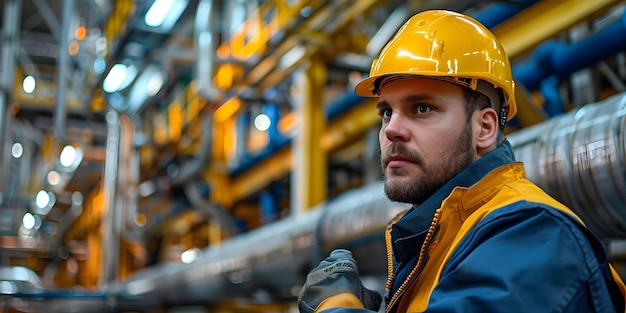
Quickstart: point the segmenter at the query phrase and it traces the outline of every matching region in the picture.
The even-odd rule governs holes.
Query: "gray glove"
[[[356,296],[362,303],[365,308],[377,312],[382,301],[382,297],[378,292],[370,290],[364,287],[360,280],[356,263],[350,251],[341,249],[336,249],[323,261],[307,275],[306,281],[298,299],[299,309],[301,313],[313,313],[322,301],[331,296],[342,293],[350,293]]]

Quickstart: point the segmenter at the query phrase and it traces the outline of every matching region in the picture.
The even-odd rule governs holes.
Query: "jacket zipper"
[[[441,215],[441,208],[438,208],[435,212],[433,219],[421,247],[419,257],[414,267],[387,304],[386,303],[385,312],[389,313],[411,282],[419,275],[424,264],[428,247],[433,237]],[[390,232],[387,232],[388,241],[386,239],[388,270],[388,278],[386,284],[386,289],[391,290],[394,277],[394,271],[393,267],[392,256]]]

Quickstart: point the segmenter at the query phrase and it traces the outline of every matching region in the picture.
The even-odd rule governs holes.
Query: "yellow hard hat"
[[[381,81],[396,76],[419,76],[446,80],[486,94],[492,101],[492,105],[497,111],[504,102],[503,111],[499,112],[506,121],[510,120],[517,111],[514,94],[514,84],[509,60],[503,48],[494,35],[485,27],[473,18],[459,13],[442,10],[430,10],[416,14],[401,27],[394,37],[382,50],[379,57],[373,61],[369,77],[359,82],[354,89],[358,96],[371,97],[378,95]],[[492,90],[497,90],[493,86],[502,89],[503,99],[493,103]]]

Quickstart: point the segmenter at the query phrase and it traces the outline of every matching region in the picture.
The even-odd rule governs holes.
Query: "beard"
[[[384,154],[382,159],[383,163],[384,183],[384,191],[388,198],[393,201],[417,205],[423,203],[446,183],[468,166],[475,161],[475,154],[472,147],[471,124],[467,122],[460,136],[455,142],[450,143],[443,149],[448,153],[439,159],[435,159],[427,163],[418,152],[410,150],[405,144],[397,142],[393,142]],[[422,168],[423,173],[419,175],[409,176],[411,169],[403,168],[390,168],[387,174],[384,167],[388,162],[388,156],[392,154],[399,155],[414,163]],[[394,179],[394,177],[405,177],[408,179]]]

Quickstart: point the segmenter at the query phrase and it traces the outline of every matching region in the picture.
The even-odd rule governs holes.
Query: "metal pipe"
[[[2,46],[0,56],[0,151],[0,204],[4,203],[7,197],[7,185],[10,175],[10,160],[9,146],[12,140],[9,140],[10,133],[11,115],[9,112],[9,105],[11,101],[14,83],[18,49],[20,45],[19,40],[19,36],[21,9],[21,1],[17,0],[6,0],[4,7],[4,13],[2,27]],[[5,207],[1,204],[0,209]]]
[[[226,240],[220,246],[207,248],[196,262],[186,265],[161,265],[137,274],[125,283],[116,285],[114,293],[120,309],[131,309],[208,303],[227,298],[250,297],[263,288],[271,288],[274,293],[292,299],[296,297],[292,292],[300,286],[314,258],[337,247],[348,247],[352,249],[363,274],[372,277],[384,277],[384,247],[382,232],[391,218],[408,205],[390,202],[384,194],[381,180],[347,192],[302,214],[294,214],[270,224]],[[528,178],[578,213],[592,230],[606,238],[626,238],[626,182],[624,176],[626,169],[626,93],[615,96],[601,103],[589,104],[576,111],[509,135],[518,159],[525,162]]]
[[[217,221],[222,228],[225,235],[229,237],[237,234],[238,232],[236,225],[235,219],[218,204],[207,201],[200,190],[200,186],[194,181],[190,181],[183,185],[183,190],[187,198],[194,209],[200,212],[206,216],[208,221],[209,220]]]
[[[382,181],[368,185],[346,193],[301,215],[292,215],[268,225],[223,241],[219,246],[204,249],[200,258],[193,263],[177,265],[159,265],[140,273],[123,283],[116,285],[112,294],[117,301],[117,308],[123,310],[159,308],[171,305],[184,305],[205,304],[227,298],[250,297],[266,288],[271,289],[273,294],[290,299],[297,297],[294,290],[300,287],[317,249],[325,254],[335,247],[351,247],[360,267],[360,272],[365,276],[384,277],[386,267],[371,260],[386,260],[382,235],[388,221],[400,211],[406,209],[407,205],[392,202],[383,194]],[[315,238],[320,238],[318,246]]]
[[[626,182],[624,176],[626,170],[626,93],[621,93],[598,103],[588,104],[579,109],[551,119],[546,122],[520,130],[508,136],[513,146],[517,158],[525,163],[528,178],[544,188],[547,192],[579,214],[592,230],[605,239],[626,238]]]
[[[209,101],[215,101],[221,93],[213,84],[213,77],[215,73],[216,59],[216,53],[217,45],[215,36],[217,33],[214,27],[217,23],[215,22],[214,5],[214,1],[210,0],[201,0],[198,5],[195,18],[194,29],[195,33],[194,40],[195,46],[197,53],[197,74],[198,90],[199,94]]]
[[[104,204],[101,229],[102,235],[101,247],[102,249],[102,280],[100,283],[101,287],[108,288],[110,283],[116,281],[117,265],[120,235],[118,228],[121,227],[121,220],[116,226],[117,217],[119,214],[116,209],[116,195],[118,175],[119,154],[120,144],[120,127],[117,113],[111,109],[106,115],[106,120],[108,128],[107,132],[106,153],[103,180],[103,192]]]
[[[66,129],[65,131],[67,116],[66,117],[67,95],[67,82],[68,70],[71,65],[69,61],[69,51],[68,51],[70,24],[71,19],[74,8],[74,0],[67,0],[63,2],[61,35],[59,45],[59,59],[57,66],[57,80],[55,116],[55,137],[59,140],[66,140]]]
[[[135,137],[135,127],[130,116],[124,114],[119,116],[119,140],[118,173],[116,191],[118,207],[121,217],[121,236],[130,241],[143,242],[143,229],[137,225],[136,220],[138,201],[138,190],[140,171],[140,161],[138,149],[134,147]]]

